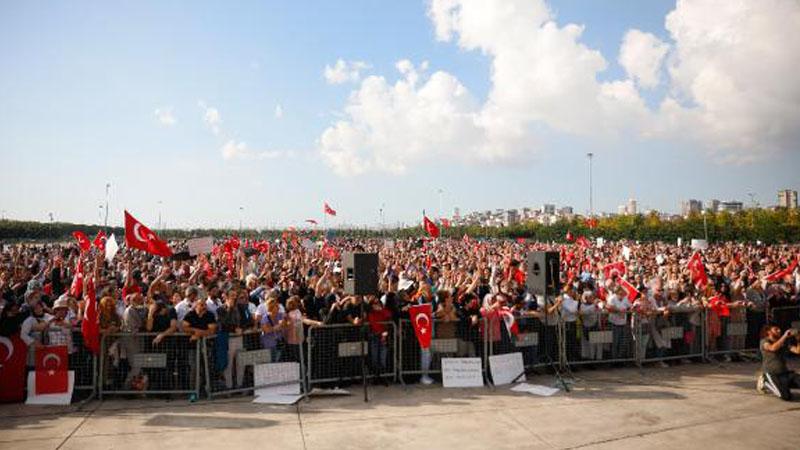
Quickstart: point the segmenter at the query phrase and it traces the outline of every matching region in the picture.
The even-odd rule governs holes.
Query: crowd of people
[[[407,318],[410,305],[431,303],[438,337],[458,340],[457,354],[480,354],[486,340],[501,348],[515,339],[500,317],[506,311],[512,312],[523,330],[532,327],[550,337],[545,348],[528,348],[525,359],[555,356],[555,322],[562,324],[567,361],[624,360],[637,344],[632,329],[633,312],[651,337],[640,349],[663,363],[665,354],[689,355],[701,345],[721,351],[721,358],[730,358],[730,348],[759,348],[773,353],[796,344],[796,337],[782,335],[798,317],[800,302],[800,269],[796,268],[798,246],[717,243],[701,251],[665,243],[606,242],[602,244],[548,243],[518,240],[438,239],[335,239],[315,243],[306,238],[292,236],[269,243],[244,241],[234,237],[217,243],[212,253],[190,257],[181,249],[186,243],[172,242],[177,257],[165,258],[123,248],[110,260],[94,249],[85,252],[71,243],[3,244],[0,259],[0,336],[19,335],[31,350],[28,365],[33,365],[33,349],[42,345],[66,344],[73,353],[75,332],[83,319],[88,296],[93,294],[98,306],[101,335],[138,334],[147,339],[119,339],[105,349],[124,359],[144,350],[164,348],[166,342],[180,335],[190,343],[211,336],[225,336],[225,343],[214,350],[219,379],[228,388],[241,385],[244,374],[234,363],[237,352],[254,344],[269,351],[271,361],[297,361],[308,330],[332,324],[368,325],[370,364],[377,374],[387,367],[394,323]],[[358,296],[344,294],[340,255],[351,250],[379,253],[379,283],[376,295]],[[526,287],[526,254],[536,250],[559,251],[561,292],[551,300],[531,294]],[[671,345],[658,337],[665,324],[684,328],[680,344]],[[140,369],[129,364],[122,384],[131,386],[141,378]],[[589,341],[590,331],[610,330],[610,342]],[[747,324],[747,335],[728,335],[731,323]],[[431,366],[429,354],[421,352],[422,372]],[[784,377],[790,387],[798,379],[773,373],[773,378]],[[705,338],[698,332],[704,319],[707,325]],[[785,369],[770,358],[771,370]],[[83,278],[75,281],[79,265]],[[433,381],[424,373],[421,382]]]

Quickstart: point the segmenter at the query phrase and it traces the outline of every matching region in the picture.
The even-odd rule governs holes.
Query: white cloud
[[[333,66],[326,65],[323,72],[324,77],[329,84],[340,84],[348,82],[358,82],[361,77],[361,71],[371,68],[367,63],[360,61],[346,61],[340,58],[339,58]]]
[[[198,101],[198,105],[204,112],[203,117],[203,121],[207,124],[209,128],[215,135],[219,135],[221,130],[220,126],[221,124],[221,116],[219,112],[216,108],[206,105],[203,100]]]
[[[283,116],[283,109],[280,103],[275,106],[274,115],[274,117],[277,119],[281,119]]]
[[[160,124],[164,126],[171,127],[175,125],[177,121],[173,114],[171,107],[160,107],[155,109],[154,114],[157,120]]]
[[[691,2],[681,1],[666,19],[666,27],[675,43],[668,65],[671,84],[670,94],[659,107],[659,130],[664,137],[686,136],[706,145],[719,161],[743,163],[788,150],[796,151],[800,138],[800,85],[797,81],[797,68],[800,61],[800,41],[794,34],[800,27],[800,3],[793,0],[762,0],[755,2],[733,2],[721,0],[696,0]]]
[[[637,29],[631,29],[625,34],[620,51],[619,62],[631,79],[635,80],[638,85],[645,88],[654,88],[660,83],[660,72],[663,60],[669,50],[669,46],[651,33],[643,32]]]
[[[800,83],[795,82],[800,42],[785,33],[800,28],[800,4],[793,0],[767,0],[756,2],[732,2],[724,0],[679,1],[665,21],[672,41],[665,43],[651,34],[634,29],[625,33],[618,58],[628,78],[599,82],[599,76],[607,67],[607,58],[581,41],[584,27],[573,24],[560,25],[544,0],[431,0],[429,14],[438,40],[455,42],[462,50],[477,50],[489,57],[491,84],[486,101],[480,104],[454,75],[438,70],[428,77],[426,63],[417,67],[408,60],[397,61],[398,79],[394,83],[381,76],[367,76],[351,94],[340,118],[325,130],[319,140],[321,157],[340,175],[374,170],[401,173],[416,165],[436,158],[472,162],[511,162],[533,158],[540,150],[538,143],[543,130],[593,137],[611,137],[630,134],[636,137],[677,140],[685,139],[727,161],[745,162],[782,149],[794,149],[800,138]],[[667,87],[664,100],[655,110],[647,107],[639,90],[657,87],[663,81]],[[344,61],[326,69],[328,82],[356,81],[359,75],[349,76]]]
[[[245,142],[237,142],[234,140],[230,140],[220,149],[224,160],[255,160],[274,159],[283,156],[290,156],[291,153],[277,150],[267,151],[258,151],[250,149]]]

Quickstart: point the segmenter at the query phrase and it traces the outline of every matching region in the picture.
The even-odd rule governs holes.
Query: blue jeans
[[[369,337],[369,352],[371,365],[375,375],[379,375],[385,372],[387,368],[388,347],[387,344],[381,341],[381,336],[372,334]]]

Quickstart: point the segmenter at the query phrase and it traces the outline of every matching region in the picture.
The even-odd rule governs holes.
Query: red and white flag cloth
[[[690,258],[687,263],[687,267],[690,273],[691,280],[695,286],[701,288],[708,284],[708,277],[701,256],[699,252],[695,252]]]
[[[0,336],[0,403],[13,402],[22,402],[24,398],[25,383],[27,367],[26,367],[28,348],[17,333],[8,337],[4,336]]]
[[[615,276],[624,276],[626,273],[626,267],[624,261],[619,261],[614,263],[608,264],[603,267],[603,272],[605,279],[609,279]]]
[[[161,240],[154,232],[145,226],[131,215],[128,211],[125,211],[125,240],[128,247],[138,249],[158,256],[167,257],[172,256],[173,253],[166,241]]]
[[[500,317],[502,318],[508,332],[512,336],[517,336],[519,333],[519,329],[516,321],[512,311],[510,308],[503,306],[499,311]]]
[[[91,247],[91,242],[85,233],[81,231],[74,231],[72,234],[76,240],[81,251],[82,252],[87,252]]]
[[[83,288],[84,273],[83,262],[79,257],[76,266],[75,271],[73,275],[73,279],[69,290],[69,294],[73,297],[80,298]]]
[[[324,209],[323,207],[324,214],[330,215],[332,216],[336,216],[337,214],[336,210],[332,209],[327,202],[324,202]]]
[[[441,225],[445,228],[450,228],[451,225],[449,220],[444,218],[441,218],[440,221]]]
[[[86,283],[86,287],[84,295],[85,303],[85,310],[84,317],[81,323],[81,329],[84,342],[84,346],[96,355],[100,353],[100,341],[99,318],[95,286],[93,277],[89,277]]]
[[[318,225],[318,222],[316,220],[312,219],[306,219],[305,222],[308,223],[315,225]]]
[[[576,239],[575,244],[576,244],[581,247],[588,248],[592,245],[591,244],[589,240],[584,236],[581,236]]]
[[[99,230],[93,242],[93,244],[99,251],[104,252],[105,250],[106,239],[106,235],[104,231],[103,230]]]
[[[785,268],[768,275],[765,278],[767,282],[774,282],[783,280],[786,277],[792,274],[798,265],[798,260],[796,259]]]
[[[623,278],[619,278],[619,282],[621,286],[625,289],[627,293],[627,297],[630,302],[633,302],[638,296],[642,295],[640,291],[634,286],[629,282]]]
[[[432,306],[429,302],[425,304],[409,306],[409,315],[417,338],[421,348],[427,350],[430,346],[432,338]]]
[[[434,222],[427,218],[427,216],[423,216],[423,224],[425,231],[432,237],[437,239],[440,235],[440,231],[438,227]]]
[[[35,349],[35,395],[52,394],[60,394],[69,392],[68,379],[68,354],[66,345],[58,346],[44,346]]]
[[[574,236],[572,235],[571,231],[567,231],[566,236],[566,240],[570,242],[572,242],[574,240]]]

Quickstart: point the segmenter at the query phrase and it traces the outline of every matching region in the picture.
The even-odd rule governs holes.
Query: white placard
[[[691,242],[691,248],[697,250],[704,250],[708,248],[708,242],[704,239],[692,239]]]
[[[663,255],[660,254],[656,255],[655,259],[658,265],[662,265],[665,261],[665,259],[664,255]]]
[[[597,238],[596,239],[596,243],[597,247],[601,247],[603,246],[605,242],[604,238],[600,237],[599,237]]]
[[[254,366],[254,386],[257,387],[271,385],[279,385],[277,390],[281,393],[295,393],[299,394],[300,368],[299,363],[293,362],[279,363],[258,364]]]
[[[206,237],[189,239],[187,242],[188,249],[190,256],[195,256],[201,254],[211,253],[213,246],[213,238],[210,236]]]
[[[36,371],[33,370],[28,373],[27,384],[27,389],[28,395],[25,404],[32,405],[69,405],[71,402],[74,385],[75,372],[70,370],[68,373],[68,392],[61,394],[49,394],[35,395],[35,377]]]
[[[622,254],[625,260],[628,261],[630,260],[631,252],[631,248],[626,246],[623,246],[622,250]]]
[[[683,238],[679,237],[677,239],[677,245],[678,247],[682,246],[682,239]]]
[[[481,360],[480,358],[441,358],[443,386],[447,388],[458,387],[483,387],[483,382]]]
[[[553,388],[541,385],[533,385],[525,383],[521,383],[511,388],[511,391],[518,392],[526,392],[534,395],[545,396],[551,396],[560,391],[558,388]]]
[[[105,248],[105,259],[109,262],[111,262],[118,251],[119,247],[115,237],[113,233],[108,237]]]
[[[386,239],[384,242],[384,248],[389,249],[394,249],[395,247],[395,241],[392,239]]]
[[[301,245],[303,249],[309,250],[313,250],[317,248],[316,244],[314,242],[307,238],[306,238],[301,241]]]
[[[525,381],[523,357],[521,353],[516,352],[507,354],[495,355],[489,357],[490,368],[493,384],[497,386],[509,384],[516,381]]]

